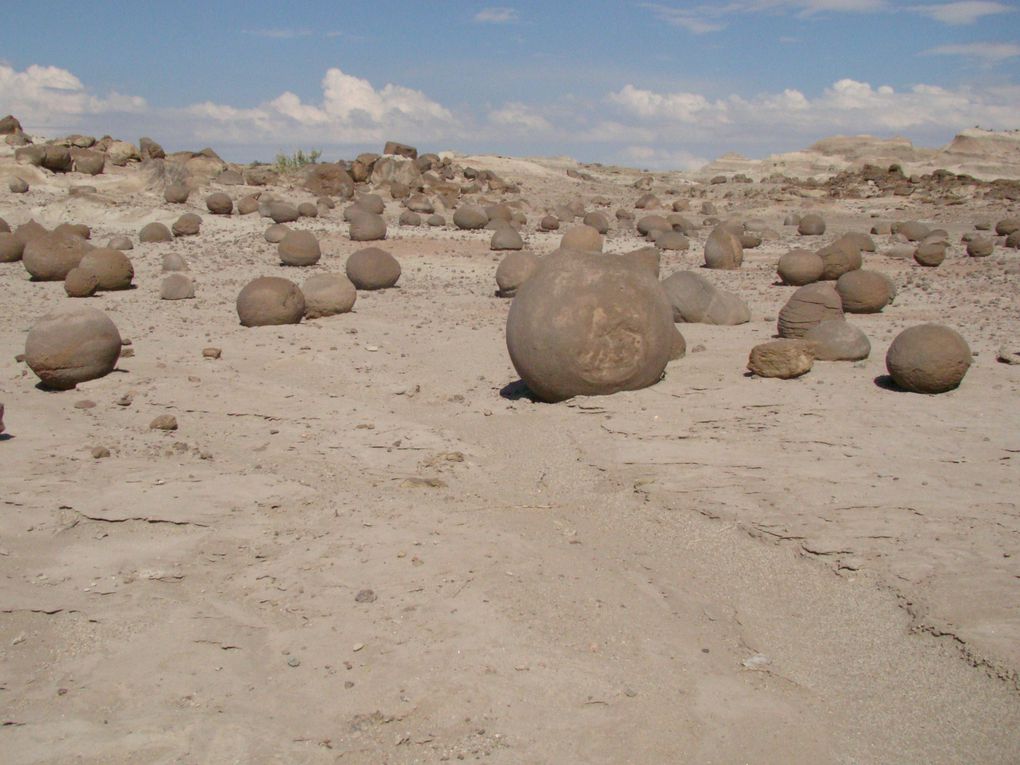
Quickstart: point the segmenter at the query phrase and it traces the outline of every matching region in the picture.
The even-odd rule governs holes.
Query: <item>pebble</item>
[[[178,429],[178,425],[174,416],[165,414],[157,417],[149,423],[149,428],[155,430],[173,431]]]
[[[221,357],[222,351],[220,348],[212,347],[208,347],[202,350],[202,354],[204,358],[213,359],[218,359]]]
[[[111,453],[108,448],[101,446],[95,446],[91,451],[91,456],[95,459],[99,459],[111,457]]]
[[[80,409],[91,409],[95,407],[96,403],[88,399],[76,401],[73,408]]]
[[[372,589],[363,589],[358,592],[355,597],[355,601],[359,603],[372,603],[377,600],[377,596]]]
[[[292,667],[296,667],[300,666],[301,662],[297,657],[292,656],[287,659],[288,666]]]

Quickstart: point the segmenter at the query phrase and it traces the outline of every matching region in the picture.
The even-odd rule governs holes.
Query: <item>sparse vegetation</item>
[[[278,172],[283,173],[301,168],[307,165],[317,163],[322,154],[321,150],[313,149],[306,154],[303,150],[299,149],[289,156],[282,153],[277,154],[274,165]]]

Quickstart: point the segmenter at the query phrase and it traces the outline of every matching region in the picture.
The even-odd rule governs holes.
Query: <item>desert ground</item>
[[[274,177],[265,185],[223,185],[214,173],[193,174],[186,204],[163,201],[172,157],[107,165],[100,175],[50,171],[16,160],[11,146],[0,148],[0,216],[11,225],[86,223],[96,244],[127,235],[135,288],[70,299],[61,282],[33,282],[20,262],[0,264],[0,392],[6,432],[0,439],[0,745],[6,763],[764,763],[1017,763],[1020,750],[1020,367],[997,358],[1020,349],[1020,252],[998,238],[991,257],[968,257],[961,236],[1019,212],[1017,186],[992,181],[1020,178],[1016,138],[964,134],[955,154],[848,139],[764,163],[730,156],[698,173],[660,173],[550,159],[446,155],[461,194],[424,187],[446,226],[399,226],[402,203],[374,184],[357,185],[386,199],[386,241],[351,242],[343,202],[289,225],[316,234],[324,255],[313,267],[282,267],[261,214],[211,215],[203,201],[213,191],[314,203],[299,171]],[[450,224],[455,205],[508,203],[528,219],[520,230],[527,249],[543,256],[557,248],[562,232],[537,228],[545,213],[576,200],[610,218],[604,251],[621,254],[646,244],[631,219],[615,217],[650,190],[666,206],[687,199],[691,248],[661,253],[661,275],[700,267],[712,217],[757,220],[763,243],[745,250],[742,268],[701,272],[748,303],[752,321],[734,327],[679,323],[688,349],[651,388],[549,404],[528,397],[506,352],[505,325],[511,300],[497,297],[491,231],[461,231]],[[896,235],[876,235],[864,264],[891,277],[899,294],[881,313],[847,316],[871,338],[872,355],[860,362],[815,362],[809,374],[788,381],[748,375],[748,351],[775,336],[777,314],[795,288],[776,283],[776,260],[793,247],[819,247],[842,233],[913,219],[948,231],[949,255],[938,269],[917,266]],[[368,244],[384,247],[403,267],[395,289],[359,292],[353,312],[287,325],[244,328],[234,308],[240,288],[259,275],[293,279],[343,270],[348,255]],[[114,372],[63,392],[44,390],[22,360],[27,333],[39,317],[70,302],[99,308],[115,321],[127,349]],[[903,392],[886,382],[885,351],[898,331],[928,321],[960,331],[973,351],[973,363],[958,389],[934,396]],[[161,301],[162,258],[182,254],[196,285],[194,300]],[[160,243],[139,243],[138,231],[152,220],[170,225],[185,211],[202,216],[200,234]],[[892,190],[860,178],[866,163],[890,164],[890,150],[908,178]],[[828,231],[806,244],[787,214],[821,213]],[[468,184],[465,167],[492,171],[503,184]],[[929,175],[939,167],[970,175],[935,184]],[[177,430],[149,429],[160,415],[173,415]],[[29,182],[27,194],[7,191],[13,176]]]

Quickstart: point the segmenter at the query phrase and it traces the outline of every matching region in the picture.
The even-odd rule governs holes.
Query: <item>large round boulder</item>
[[[268,227],[264,233],[264,238],[268,243],[279,244],[292,229],[285,224],[281,223],[275,223]]]
[[[59,390],[68,390],[83,382],[102,377],[114,369],[119,358],[122,340],[116,326],[108,316],[98,309],[88,307],[60,308],[43,317],[32,326],[26,339],[25,352],[26,363],[39,378],[44,387]]]
[[[24,247],[24,245],[12,232],[0,232],[0,263],[11,263],[21,260]]]
[[[919,244],[914,251],[913,256],[915,261],[920,265],[926,267],[937,267],[944,261],[947,251],[947,243],[940,241],[927,241]]]
[[[896,233],[904,237],[907,241],[914,242],[923,240],[930,234],[930,228],[926,225],[917,221],[906,221],[898,223],[891,229]]]
[[[490,242],[490,250],[496,251],[515,250],[523,250],[524,242],[521,236],[512,226],[507,223],[502,223],[494,232]]]
[[[990,237],[976,236],[967,243],[966,250],[969,257],[987,257],[993,254],[995,242]]]
[[[396,284],[401,274],[401,268],[399,262],[389,253],[377,247],[368,247],[353,253],[348,259],[346,265],[346,272],[347,276],[357,289],[368,290],[375,290],[391,288]]]
[[[167,242],[173,240],[173,235],[170,229],[163,223],[154,221],[147,224],[139,231],[139,241],[145,243]]]
[[[160,299],[171,301],[190,299],[195,298],[195,289],[193,281],[188,275],[178,272],[168,274],[163,280],[160,289]]]
[[[840,296],[831,282],[818,282],[798,288],[780,311],[777,324],[778,334],[781,338],[801,338],[808,330],[824,321],[843,319],[843,311]]]
[[[724,224],[716,227],[707,238],[704,250],[705,266],[712,269],[725,269],[730,270],[739,268],[743,260],[743,250],[739,236],[734,233],[731,227]]]
[[[892,299],[890,280],[884,275],[873,271],[858,269],[843,274],[836,282],[836,289],[840,297],[844,312],[853,313],[876,313],[881,311]]]
[[[120,250],[109,248],[97,248],[85,254],[80,261],[78,268],[95,274],[97,281],[97,289],[101,291],[125,290],[131,287],[134,274],[133,266],[129,258]]]
[[[819,214],[813,213],[808,213],[800,218],[798,222],[798,233],[803,236],[819,236],[824,234],[826,229],[826,224],[823,218]]]
[[[283,202],[274,201],[269,203],[268,208],[268,215],[275,223],[280,224],[292,222],[296,221],[300,218],[300,214],[296,206]]]
[[[484,228],[488,222],[488,216],[483,208],[471,205],[463,205],[454,212],[453,219],[453,223],[458,229],[467,230],[475,230]]]
[[[718,288],[704,276],[694,271],[678,271],[662,281],[662,286],[671,304],[674,322],[689,323],[699,323],[719,325],[736,325],[746,323],[750,320],[750,312],[747,305],[734,293]]]
[[[820,255],[805,249],[793,249],[781,256],[777,265],[777,274],[784,285],[802,286],[819,281],[825,269],[825,263]]]
[[[173,204],[181,204],[186,203],[190,194],[190,190],[186,184],[179,182],[175,182],[167,185],[164,190],[164,198],[166,202]]]
[[[315,236],[310,232],[302,230],[291,230],[286,233],[278,245],[278,253],[281,263],[288,266],[308,266],[313,265],[321,259],[321,251],[319,243]]]
[[[303,294],[296,284],[287,279],[276,277],[259,277],[247,284],[240,292],[236,302],[236,308],[241,324],[247,327],[293,324],[299,323],[304,315],[305,305]]]
[[[580,252],[601,252],[603,248],[603,236],[593,227],[585,224],[573,225],[561,236],[560,249],[572,250]]]
[[[202,220],[200,216],[192,212],[188,212],[181,215],[171,226],[171,231],[175,237],[199,235]]]
[[[860,268],[864,264],[860,249],[854,241],[845,237],[841,237],[832,243],[820,249],[817,253],[823,262],[823,270],[820,280],[834,281],[844,274]]]
[[[94,272],[80,268],[73,268],[68,273],[64,281],[64,289],[68,297],[77,298],[91,297],[98,290],[98,278]]]
[[[35,281],[63,281],[70,270],[77,267],[86,253],[92,248],[84,239],[73,235],[51,232],[33,239],[26,244],[23,253],[23,265]]]
[[[995,226],[996,234],[1000,236],[1008,236],[1020,230],[1020,217],[1007,217],[997,222]]]
[[[644,236],[649,236],[655,231],[663,231],[672,230],[673,227],[665,217],[657,214],[651,214],[638,219],[635,225],[638,233]]]
[[[350,312],[355,304],[357,296],[356,288],[347,276],[337,273],[315,274],[304,281],[301,287],[305,300],[305,319],[315,319]]]
[[[959,385],[971,365],[971,352],[966,340],[955,331],[943,325],[930,323],[911,327],[903,331],[894,339],[887,352],[886,361],[887,370],[895,383],[906,390],[921,393],[939,393],[954,389]]]
[[[385,239],[387,230],[385,221],[380,215],[359,211],[352,216],[349,226],[349,236],[352,241],[375,241]]]
[[[815,360],[828,361],[858,361],[868,357],[871,349],[870,341],[860,328],[844,320],[827,320],[813,327],[804,334],[803,339],[811,346]]]
[[[233,211],[233,201],[230,196],[222,192],[218,192],[208,195],[205,201],[206,206],[210,213],[218,215],[230,215]]]
[[[581,395],[602,395],[648,387],[659,380],[672,354],[675,336],[671,307],[657,280],[647,271],[630,266],[623,258],[612,258],[597,254],[561,251],[548,256],[532,276],[520,287],[508,313],[506,343],[513,366],[535,396],[550,403]]]
[[[501,297],[513,297],[522,284],[533,274],[540,264],[539,258],[533,253],[525,251],[511,252],[504,257],[497,268],[495,276],[497,287],[497,295]]]

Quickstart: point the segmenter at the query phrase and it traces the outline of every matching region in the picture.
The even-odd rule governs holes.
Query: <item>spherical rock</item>
[[[704,276],[694,271],[678,271],[663,281],[662,286],[672,307],[674,322],[722,325],[736,325],[746,323],[750,320],[750,312],[748,306],[734,293],[718,288]]]
[[[432,213],[426,220],[427,225],[431,227],[442,227],[446,225],[446,221],[443,216],[435,213]]]
[[[800,340],[781,339],[760,344],[751,349],[747,368],[755,375],[768,378],[791,379],[807,373],[812,367],[814,358],[811,347],[808,343]]]
[[[319,243],[315,236],[310,232],[301,230],[293,230],[286,233],[278,245],[278,254],[282,264],[290,266],[308,266],[313,265],[321,259],[321,251]]]
[[[849,232],[840,238],[856,248],[861,252],[877,252],[876,244],[870,235],[862,232]]]
[[[543,401],[556,402],[580,395],[603,395],[646,387],[659,380],[673,352],[675,336],[670,305],[658,282],[646,271],[629,266],[624,259],[562,250],[545,258],[542,264],[520,288],[509,310],[506,334],[507,346],[513,365],[532,392]]]
[[[890,281],[885,275],[872,271],[859,269],[842,274],[836,282],[836,289],[840,297],[844,312],[855,313],[878,313],[891,301]]]
[[[60,224],[53,229],[53,234],[64,235],[71,235],[87,240],[91,238],[91,230],[87,225],[83,224],[69,223],[65,222]]]
[[[497,287],[497,295],[501,297],[513,297],[519,288],[534,272],[540,264],[539,258],[533,253],[525,251],[511,252],[504,257],[497,268],[495,276]]]
[[[172,301],[177,300],[190,299],[195,297],[195,291],[194,284],[191,278],[185,274],[181,273],[171,273],[162,280],[160,291],[160,299]]]
[[[674,323],[673,330],[674,331],[672,348],[670,356],[670,361],[674,361],[685,357],[687,348],[686,340]]]
[[[453,218],[453,223],[458,229],[467,230],[477,230],[485,227],[488,222],[488,217],[483,208],[471,205],[463,205],[455,211]]]
[[[72,389],[79,383],[103,377],[115,368],[121,349],[121,337],[112,320],[103,312],[91,307],[66,307],[46,315],[33,325],[26,338],[25,361],[46,387],[58,390]]]
[[[820,279],[824,271],[825,264],[822,258],[816,253],[803,249],[794,249],[781,256],[777,265],[777,273],[782,283],[789,285],[802,286],[816,282]]]
[[[899,223],[893,227],[894,232],[899,234],[911,242],[921,241],[927,237],[930,232],[929,226],[917,221],[907,221]]]
[[[278,277],[260,277],[253,280],[242,289],[236,301],[236,307],[241,325],[248,327],[290,324],[299,323],[304,315],[305,305],[304,297],[298,286],[289,280]]]
[[[819,236],[825,233],[826,227],[824,219],[819,215],[815,213],[809,213],[801,217],[797,225],[799,234],[803,236]]]
[[[264,239],[270,243],[277,244],[282,241],[285,236],[292,230],[286,224],[278,223],[268,227],[264,233]]]
[[[99,281],[97,276],[93,271],[81,268],[73,268],[68,273],[64,281],[64,288],[68,297],[77,298],[89,297],[95,294],[99,285]]]
[[[133,244],[130,238],[126,236],[113,236],[109,240],[106,246],[110,248],[124,251],[133,249]]]
[[[1020,249],[1020,230],[1017,230],[1006,236],[1005,243],[1006,247],[1014,249]]]
[[[269,216],[277,224],[293,222],[298,220],[300,216],[298,209],[293,205],[282,202],[271,202],[269,205]]]
[[[359,195],[354,204],[356,208],[372,214],[381,215],[385,212],[385,204],[382,198],[376,194],[367,193]]]
[[[593,211],[584,215],[582,219],[582,223],[595,229],[599,234],[603,235],[607,234],[609,227],[609,220],[602,212]]]
[[[189,212],[183,214],[173,223],[171,229],[175,237],[189,236],[193,236],[199,233],[202,220],[201,217],[194,213]]]
[[[222,215],[230,215],[233,211],[233,201],[229,195],[221,192],[217,192],[208,196],[205,201],[207,209],[213,214]]]
[[[21,260],[24,247],[24,245],[12,232],[0,232],[0,263],[11,263]]]
[[[102,173],[105,165],[106,155],[102,152],[94,151],[86,149],[79,149],[74,152],[73,157],[73,165],[75,171],[83,174],[94,176]]]
[[[796,213],[788,213],[784,219],[783,226],[798,226],[801,220],[801,216]]]
[[[619,256],[624,262],[630,266],[645,270],[657,280],[659,280],[661,259],[661,252],[656,246],[645,246],[634,250],[623,253]]]
[[[946,256],[947,246],[945,242],[923,242],[915,248],[913,255],[914,259],[919,265],[927,267],[937,267],[943,262]]]
[[[314,204],[310,202],[303,202],[298,205],[297,208],[299,216],[313,218],[318,217],[318,207]]]
[[[971,363],[971,351],[963,337],[949,327],[937,324],[923,324],[906,329],[895,338],[889,348],[886,357],[886,367],[894,382],[899,386],[909,391],[921,393],[939,393],[954,389],[960,384]]]
[[[705,266],[712,269],[725,269],[730,270],[739,268],[743,260],[743,250],[739,237],[730,229],[724,225],[720,225],[713,230],[706,241],[704,252]]]
[[[89,271],[96,275],[98,284],[97,288],[101,291],[110,291],[127,289],[131,287],[134,274],[133,266],[130,260],[122,251],[110,248],[99,248],[86,253],[79,263],[79,269]]]
[[[302,285],[301,289],[305,299],[305,319],[315,319],[350,312],[355,304],[357,296],[356,288],[347,276],[337,273],[327,273],[310,276]]]
[[[1020,217],[1008,217],[997,222],[995,228],[996,234],[1000,236],[1007,236],[1020,230]]]
[[[834,281],[844,274],[861,268],[863,260],[860,250],[852,240],[842,237],[819,250],[816,254],[823,260],[823,271],[820,279],[824,281]]]
[[[840,296],[831,282],[819,282],[799,287],[780,311],[777,325],[778,333],[781,338],[801,338],[810,329],[823,321],[843,319],[843,310]]]
[[[546,215],[539,221],[539,228],[543,231],[554,231],[559,229],[560,223],[559,219],[553,215]]]
[[[861,329],[844,320],[827,320],[813,327],[803,335],[803,340],[810,344],[815,359],[823,361],[858,361],[868,357],[871,349],[870,341]]]
[[[258,197],[251,194],[240,199],[237,204],[237,210],[238,214],[243,216],[253,214],[259,210],[260,205]]]
[[[389,253],[377,247],[368,247],[353,253],[348,259],[346,265],[346,272],[347,276],[357,289],[368,290],[374,290],[390,288],[396,284],[401,274],[401,268],[399,262]]]
[[[490,241],[490,250],[496,251],[515,250],[523,250],[524,242],[520,234],[508,224],[505,223],[495,230]]]
[[[33,239],[26,244],[23,253],[23,265],[35,281],[63,281],[70,270],[77,267],[86,253],[92,247],[83,239],[77,236],[52,232]]]
[[[150,222],[143,227],[139,233],[139,241],[145,243],[168,242],[173,240],[173,235],[171,231],[165,224],[158,222]]]
[[[414,227],[421,226],[423,222],[420,214],[409,210],[404,210],[399,217],[398,224],[402,226],[410,226]]]
[[[594,228],[584,224],[572,226],[561,236],[560,249],[573,250],[580,252],[601,252],[603,248],[603,236]]]
[[[374,241],[386,239],[386,224],[382,216],[366,212],[357,212],[351,219],[349,227],[349,236],[352,241]]]
[[[967,244],[966,250],[969,257],[988,257],[994,252],[994,240],[988,237],[982,237],[978,236],[970,240]]]
[[[638,232],[643,236],[649,236],[653,231],[668,230],[672,230],[672,226],[662,215],[653,214],[644,216],[636,221],[635,225]]]
[[[408,210],[427,215],[435,213],[434,206],[427,196],[423,194],[414,194],[407,199],[405,206]]]
[[[161,266],[163,272],[176,272],[188,270],[188,266],[184,258],[179,253],[173,252],[163,254]]]
[[[671,231],[658,231],[654,237],[655,244],[659,249],[667,251],[687,251],[690,247],[690,242],[684,234],[678,231],[669,230]]]
[[[166,186],[164,190],[164,198],[166,202],[173,204],[181,204],[186,203],[190,194],[190,190],[186,184],[182,183],[171,183]]]
[[[8,187],[10,192],[16,194],[21,194],[29,192],[29,185],[24,179],[15,176],[9,179]]]

